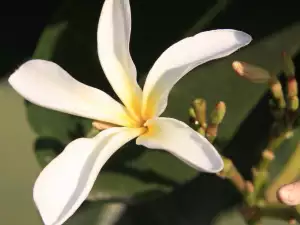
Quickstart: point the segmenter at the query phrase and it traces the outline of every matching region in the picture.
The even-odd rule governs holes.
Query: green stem
[[[260,195],[260,194],[268,179],[269,178],[268,173],[267,171],[259,171],[256,176],[254,180],[254,194],[256,201],[257,199]]]
[[[272,150],[264,150],[262,154],[262,159],[258,167],[258,171],[267,171],[268,168],[270,164],[273,160],[274,159],[274,155]]]
[[[217,136],[218,130],[218,126],[220,125],[214,124],[209,124],[206,130],[206,134],[205,134],[207,139],[212,143],[213,143]]]
[[[295,219],[299,221],[298,215],[299,215],[295,209],[290,207],[285,206],[280,204],[261,204],[260,208],[255,206],[251,207],[247,205],[243,205],[240,209],[241,214],[242,214],[246,222],[250,225],[256,225],[261,224],[261,218],[265,217],[273,219],[280,220],[288,222]]]
[[[290,137],[291,134],[292,136],[292,132],[291,130],[287,130],[287,131],[281,133],[278,137],[271,139],[267,146],[267,149],[272,151],[274,152],[286,139]]]
[[[231,181],[231,182],[236,188],[239,192],[243,194],[245,191],[245,181],[243,177],[239,172],[234,165],[231,160],[223,156],[222,157],[224,164],[224,168],[219,174],[220,177],[226,178]]]
[[[230,159],[224,156],[222,156],[223,161],[224,163],[224,167],[222,171],[219,174],[220,177],[226,178],[231,181],[231,182],[240,193],[243,194],[245,193],[245,185],[246,183],[243,177],[239,172],[233,163]],[[208,139],[211,143],[214,141],[214,137],[213,139]]]
[[[253,174],[253,181],[255,189],[255,198],[257,198],[258,197],[267,181],[268,177],[268,169],[270,165],[274,158],[273,152],[288,138],[291,132],[289,131],[285,131],[287,132],[284,132],[279,136],[275,138],[271,139],[267,146],[267,149],[263,151],[262,156],[261,162],[259,164],[257,170],[256,168],[256,173]]]

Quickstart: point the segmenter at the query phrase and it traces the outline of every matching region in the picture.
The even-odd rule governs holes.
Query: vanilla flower
[[[9,82],[16,91],[30,102],[51,109],[91,119],[100,124],[105,123],[113,124],[113,127],[105,129],[92,138],[79,138],[68,144],[61,154],[48,164],[40,174],[34,186],[34,200],[43,220],[46,225],[59,225],[65,222],[79,207],[88,195],[101,169],[105,163],[118,149],[131,140],[137,137],[136,144],[145,146],[149,148],[164,150],[174,155],[199,171],[215,173],[223,169],[223,162],[220,156],[213,146],[203,137],[184,123],[173,118],[159,117],[166,109],[168,97],[171,89],[183,76],[196,67],[208,61],[227,56],[250,42],[252,37],[243,32],[229,29],[206,31],[179,41],[164,51],[154,64],[147,77],[143,91],[136,81],[137,72],[129,51],[129,43],[131,28],[131,14],[129,0],[105,0],[99,22],[97,35],[99,59],[106,76],[111,85],[123,104],[119,103],[107,94],[102,91],[86,85],[74,79],[63,69],[55,63],[43,60],[31,60],[25,63],[10,76]]]

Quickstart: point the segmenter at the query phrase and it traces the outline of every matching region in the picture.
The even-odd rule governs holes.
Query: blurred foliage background
[[[141,81],[159,54],[171,44],[185,36],[208,29],[227,28],[242,30],[252,35],[255,41],[248,48],[223,60],[207,64],[185,77],[172,92],[169,107],[166,113],[184,121],[188,121],[188,106],[195,97],[205,97],[211,106],[221,99],[228,104],[228,111],[216,145],[233,159],[246,177],[250,177],[250,167],[257,162],[261,148],[265,143],[270,123],[265,86],[251,84],[236,78],[231,68],[231,62],[236,59],[261,65],[275,73],[280,73],[280,54],[283,49],[293,53],[298,71],[300,67],[300,57],[297,53],[300,46],[300,16],[296,0],[277,1],[195,0],[176,1],[172,0],[131,0],[133,26],[132,30],[131,49],[132,55],[139,72]],[[1,9],[0,62],[0,123],[2,129],[0,135],[0,224],[9,225],[30,224],[35,225],[42,224],[32,201],[32,186],[41,168],[39,164],[46,164],[49,157],[53,157],[54,152],[72,139],[83,134],[89,125],[86,121],[43,110],[30,104],[26,104],[7,84],[7,76],[21,64],[32,57],[50,59],[65,67],[70,73],[80,80],[93,86],[97,86],[106,91],[111,91],[96,58],[96,26],[101,10],[102,0],[60,0],[50,1],[7,2]],[[159,224],[189,225],[204,224],[244,224],[242,218],[232,209],[240,200],[240,196],[230,183],[214,176],[205,174],[199,175],[172,158],[151,153],[145,155],[142,149],[132,150],[129,144],[123,154],[118,154],[109,161],[102,183],[109,184],[98,187],[106,193],[112,192],[113,197],[101,202],[85,202],[79,211],[67,223],[72,225],[87,224],[148,225]],[[142,201],[138,204],[128,204],[128,198],[134,195]],[[275,164],[279,168],[284,162]],[[272,224],[281,223],[270,220]],[[55,121],[49,125],[48,120]],[[99,77],[93,76],[99,72]]]

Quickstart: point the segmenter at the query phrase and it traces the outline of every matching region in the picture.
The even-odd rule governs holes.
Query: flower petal
[[[99,133],[98,135],[91,139],[85,138],[78,139],[72,142],[65,148],[63,152],[46,166],[37,179],[33,191],[34,200],[43,220],[46,225],[59,225],[65,222],[79,207],[88,195],[96,179],[99,172],[105,163],[111,156],[115,152],[123,145],[140,134],[142,130],[141,128],[121,128],[111,128]]]
[[[97,41],[98,39],[98,53],[101,65],[112,87],[124,104],[133,115],[139,116],[142,94],[141,88],[139,86],[136,79],[137,75],[136,69],[129,52],[129,47],[131,28],[131,13],[129,0],[106,0],[103,5],[103,6],[98,26]]]
[[[215,30],[203,32],[191,37],[186,38],[176,43],[167,49],[158,59],[153,66],[149,73],[144,86],[143,94],[142,114],[145,120],[154,116],[159,116],[165,110],[169,93],[172,88],[177,82],[181,78],[190,71],[199,65],[212,60],[226,56],[234,52],[240,48],[250,43],[251,37],[247,34],[243,32],[229,29],[222,30]]]
[[[154,119],[148,120],[145,125],[148,126],[148,132],[138,137],[136,141],[138,145],[143,145],[149,148],[162,149],[167,151],[176,156],[191,166],[201,171],[213,173],[219,172],[223,167],[223,161],[221,157],[212,144],[206,139],[184,123],[175,119],[169,118],[165,118],[162,117]]]
[[[24,64],[9,77],[9,82],[15,90],[27,100],[35,104],[51,109],[79,116],[125,126],[129,126],[133,123],[124,107],[104,92],[79,82],[73,78],[64,70],[59,66],[53,62],[42,60],[30,60]]]

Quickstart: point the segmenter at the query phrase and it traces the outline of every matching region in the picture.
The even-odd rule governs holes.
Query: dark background
[[[0,57],[1,61],[0,66],[0,76],[6,75],[14,69],[16,65],[31,57],[42,30],[49,21],[53,13],[62,1],[63,0],[26,0],[24,1],[1,1],[0,12],[0,28],[1,32],[0,39]]]
[[[0,57],[1,61],[0,66],[0,76],[4,76],[14,70],[14,68],[24,61],[30,58],[34,50],[39,37],[44,27],[49,21],[53,12],[57,9],[63,0],[26,0],[24,1],[3,1],[0,7]],[[244,0],[231,0],[232,2],[226,12],[226,22],[221,14],[214,21],[214,25],[217,29],[218,23],[222,28],[222,24],[232,24],[232,28],[237,28],[245,30],[257,39],[263,37],[295,22],[300,21],[299,0],[271,1],[267,0],[256,0],[252,1]],[[180,5],[182,0],[152,0],[153,4],[162,9],[167,9],[173,6],[172,10],[181,10]],[[197,1],[191,1],[193,6],[197,3],[202,10],[207,1],[199,0]],[[188,4],[190,0],[186,0],[183,4]],[[146,1],[148,0],[131,0],[133,1]],[[229,19],[228,14],[231,15]]]

